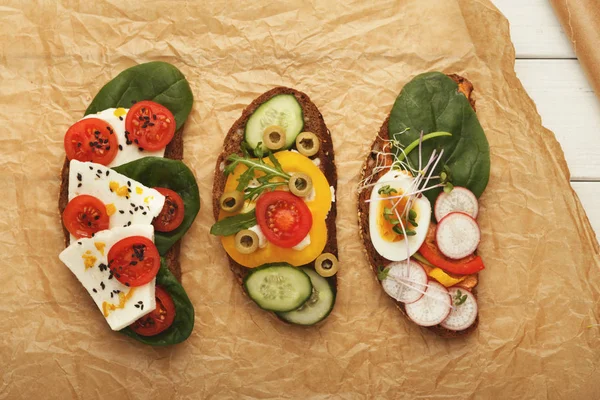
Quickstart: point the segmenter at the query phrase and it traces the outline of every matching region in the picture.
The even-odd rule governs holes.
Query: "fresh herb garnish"
[[[453,299],[453,302],[455,306],[459,306],[463,304],[467,299],[467,295],[462,293],[460,289],[458,289]]]
[[[390,271],[390,268],[388,267],[379,266],[378,268],[377,277],[381,282],[387,278]]]
[[[225,168],[224,172],[226,176],[232,173],[239,164],[244,164],[248,169],[238,177],[238,183],[236,190],[243,192],[245,200],[253,200],[266,190],[273,190],[277,187],[287,185],[291,176],[284,171],[281,165],[271,152],[267,151],[266,156],[273,165],[266,164],[264,160],[265,156],[264,152],[261,146],[263,142],[259,142],[254,152],[258,158],[256,159],[250,157],[248,149],[242,146],[243,156],[235,154],[230,155],[227,159],[230,163]],[[262,172],[264,175],[255,178],[255,172]],[[249,187],[252,181],[256,182],[255,186]],[[272,182],[273,179],[279,179]]]
[[[397,225],[392,228],[392,229],[396,234],[400,235],[404,235],[404,233],[401,227]],[[416,231],[408,229],[405,228],[406,236],[414,236],[416,235]]]
[[[389,185],[384,185],[386,186],[382,186],[378,191],[378,194],[382,194],[389,195],[393,194],[398,193],[397,190]]]
[[[252,211],[225,218],[219,221],[212,226],[210,232],[212,235],[221,236],[229,236],[235,234],[244,229],[247,229],[257,224],[255,210]]]

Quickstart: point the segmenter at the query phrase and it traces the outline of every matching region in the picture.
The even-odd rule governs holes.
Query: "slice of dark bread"
[[[178,130],[176,131],[172,140],[166,147],[164,157],[177,160],[182,160],[183,156],[183,133],[184,125]],[[59,200],[58,204],[60,214],[61,216],[68,202],[69,167],[69,161],[66,157],[61,172],[61,184],[59,194]],[[175,276],[177,280],[181,282],[181,269],[179,261],[180,247],[180,240],[178,240],[169,250],[165,255],[169,269]],[[69,233],[63,223],[63,232],[65,239],[65,246],[68,246],[69,242]]]
[[[365,202],[370,198],[371,190],[366,189],[361,191],[358,196],[358,211],[359,229],[368,261],[374,273],[375,279],[379,282],[377,277],[378,267],[381,266],[385,267],[392,262],[381,256],[375,249],[370,239],[369,220],[369,203]],[[372,144],[370,153],[362,168],[360,180],[363,180],[372,173],[376,161],[374,151],[381,150],[384,146],[384,140],[390,139],[388,130],[389,114],[380,129],[378,136]],[[458,84],[458,90],[465,95],[474,110],[475,110],[475,101],[472,94],[473,90],[473,85],[465,78],[454,74],[448,76]],[[462,331],[453,331],[446,329],[439,325],[427,328],[444,337],[456,337],[471,333],[475,330],[479,321],[478,317],[474,324]],[[390,298],[396,305],[401,312],[405,314],[404,304],[395,300]],[[374,182],[386,171],[382,171],[379,175],[372,177],[372,182]],[[476,291],[474,287],[470,290],[476,297]],[[391,165],[392,161],[390,156],[386,163]],[[475,278],[475,286],[477,281]]]
[[[332,187],[337,191],[337,174],[334,159],[334,151],[330,133],[321,114],[315,105],[305,93],[286,87],[277,87],[266,92],[257,98],[248,106],[244,110],[241,116],[233,125],[225,137],[223,150],[217,159],[214,178],[213,191],[213,210],[215,221],[218,220],[220,210],[219,199],[223,193],[227,178],[222,171],[227,162],[227,157],[232,154],[242,155],[241,146],[244,139],[245,126],[252,113],[262,104],[274,96],[282,94],[291,94],[295,96],[302,108],[304,116],[304,126],[303,130],[312,132],[320,138],[320,148],[318,153],[310,158],[319,158],[321,162],[319,167]],[[338,257],[336,230],[336,202],[332,202],[331,209],[326,220],[328,236],[327,242],[323,252],[329,252]],[[241,285],[249,269],[239,264],[228,256],[230,268]],[[335,275],[328,279],[334,288],[337,288],[337,279]],[[313,267],[312,263],[305,265]]]

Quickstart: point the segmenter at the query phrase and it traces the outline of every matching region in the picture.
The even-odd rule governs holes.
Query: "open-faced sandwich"
[[[183,126],[192,107],[193,97],[188,83],[178,69],[168,63],[152,62],[127,69],[103,87],[85,112],[85,116],[70,127],[64,137],[66,157],[62,171],[59,205],[67,248],[59,256],[88,292],[111,328],[149,345],[168,345],[178,343],[188,338],[194,326],[194,309],[182,285],[179,260],[180,240],[190,227],[200,208],[200,197],[194,176],[181,160],[183,156]]]
[[[487,186],[490,170],[489,144],[476,116],[471,83],[461,76],[433,72],[419,75],[406,85],[396,100],[391,112],[381,128],[362,170],[358,201],[360,231],[370,265],[386,293],[395,300],[397,305],[409,318],[420,326],[429,327],[441,335],[450,337],[474,331],[478,320],[478,309],[475,290],[478,280],[478,272],[484,268],[481,257],[475,254],[480,240],[480,231],[476,220],[478,212],[478,199]]]
[[[306,94],[289,88],[277,87],[265,93],[252,102],[233,125],[225,138],[224,148],[217,161],[213,189],[213,208],[216,221],[211,230],[211,234],[219,236],[229,259],[230,268],[249,297],[262,309],[275,312],[280,319],[293,324],[312,325],[324,320],[330,313],[335,304],[338,263],[335,220],[336,216],[335,193],[337,178],[331,137],[321,114]]]

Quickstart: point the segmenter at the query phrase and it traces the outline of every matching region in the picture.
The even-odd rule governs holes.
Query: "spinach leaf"
[[[181,161],[157,157],[145,157],[134,161],[114,168],[114,170],[149,187],[164,187],[175,191],[180,195],[184,203],[184,219],[181,225],[176,229],[170,232],[155,232],[155,243],[161,255],[164,255],[174,243],[182,237],[189,228],[194,220],[200,208],[200,197],[198,187],[194,176],[190,169]]]
[[[490,168],[490,157],[488,141],[474,111],[465,96],[458,91],[458,85],[450,78],[439,72],[431,72],[417,76],[405,86],[396,100],[391,112],[388,127],[391,137],[400,142],[403,147],[409,146],[413,141],[418,139],[421,131],[425,133],[440,131],[449,132],[452,136],[436,138],[422,143],[422,155],[424,163],[428,160],[434,149],[444,149],[443,157],[432,175],[437,176],[446,165],[451,174],[453,186],[465,186],[478,197],[482,194],[489,180]],[[433,203],[442,189],[440,188],[424,192],[428,199]],[[418,151],[413,151],[408,156],[409,163],[418,168]],[[395,149],[396,154],[401,154],[400,149]],[[411,130],[401,134],[407,127]],[[432,183],[439,183],[438,178]]]
[[[170,295],[175,305],[176,313],[173,323],[168,329],[155,336],[141,336],[128,327],[120,331],[120,332],[137,340],[143,343],[155,346],[165,346],[179,343],[187,339],[190,335],[193,329],[194,323],[194,308],[184,289],[167,267],[166,260],[161,257],[161,266],[157,275],[156,284],[164,288]]]
[[[192,108],[193,96],[189,84],[182,73],[173,65],[163,62],[149,62],[126,69],[109,82],[100,90],[87,109],[85,115],[96,113],[109,108],[117,107],[130,108],[134,102],[145,100],[152,100],[168,108],[174,114],[177,130],[181,127],[186,120]]]
[[[221,236],[227,236],[235,234],[243,229],[247,229],[257,224],[255,210],[245,213],[225,218],[223,220],[219,221],[212,226],[210,232],[212,235]]]

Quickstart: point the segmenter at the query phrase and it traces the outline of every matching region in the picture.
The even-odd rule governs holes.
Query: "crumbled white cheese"
[[[316,167],[320,166],[321,162],[322,161],[318,158],[313,159],[311,160],[315,166],[318,166]]]
[[[307,234],[305,238],[299,243],[297,245],[292,247],[292,249],[299,251],[303,250],[305,248],[311,244],[310,235],[311,234]]]
[[[259,244],[259,248],[264,248],[267,244],[267,240],[261,229],[259,225],[255,225],[247,229],[255,232],[258,237]]]
[[[335,202],[336,201],[335,194],[335,188],[332,186],[330,186],[331,195],[332,199],[332,202]]]

